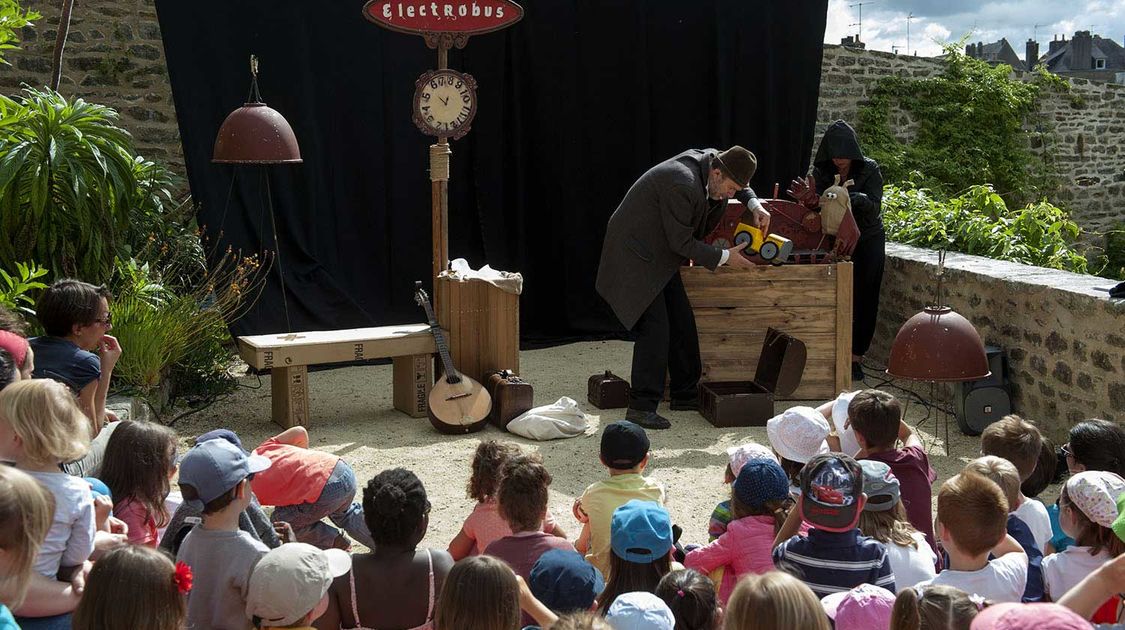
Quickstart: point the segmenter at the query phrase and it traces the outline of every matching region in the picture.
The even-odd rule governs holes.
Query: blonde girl
[[[828,619],[820,602],[806,584],[791,575],[778,571],[772,571],[762,574],[748,574],[740,580],[729,600],[724,619],[724,630],[790,630],[799,628],[803,630],[830,630]]]
[[[33,575],[33,565],[41,545],[53,521],[54,509],[54,496],[30,476],[12,467],[0,464],[0,622],[4,621],[9,609],[18,609],[23,602]]]

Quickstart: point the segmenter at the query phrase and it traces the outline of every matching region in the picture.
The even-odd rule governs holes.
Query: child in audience
[[[973,620],[990,602],[955,587],[942,585],[931,585],[900,589],[896,598],[891,617],[890,630],[969,630]]]
[[[656,502],[633,499],[615,510],[612,518],[611,533],[611,556],[609,578],[605,588],[598,598],[598,609],[604,614],[620,594],[638,591],[653,593],[661,578],[672,570],[671,559],[673,547],[671,519],[666,509]]]
[[[573,545],[564,538],[554,536],[543,531],[543,522],[547,511],[548,493],[551,477],[538,454],[516,456],[505,463],[497,495],[500,514],[513,533],[495,541],[486,548],[484,553],[505,561],[521,578],[528,579],[532,568],[542,554],[552,549],[574,551]]]
[[[157,547],[159,529],[167,526],[170,516],[165,505],[176,470],[177,435],[172,429],[153,422],[122,421],[108,442],[100,478],[109,488],[114,501],[114,514],[127,524],[129,543]]]
[[[1039,457],[1034,472],[1025,480],[1021,484],[1020,490],[1024,496],[1030,499],[1035,499],[1053,483],[1059,471],[1059,454],[1056,445],[1044,434],[1041,438],[1041,445]]]
[[[809,407],[798,406],[789,409],[767,421],[767,434],[769,442],[790,482],[790,492],[795,501],[800,496],[800,473],[805,464],[816,455],[829,452],[829,447],[826,440],[830,433],[828,421],[816,410]]]
[[[432,630],[518,630],[520,626],[520,615],[521,607],[539,622],[541,626],[550,627],[558,618],[536,600],[522,579],[517,577],[504,562],[486,555],[477,555],[458,561],[448,575],[436,607]]]
[[[837,452],[841,452],[855,458],[861,449],[855,437],[855,433],[849,419],[848,410],[851,402],[860,390],[849,392],[843,392],[835,399],[822,404],[817,410],[827,419],[832,426],[832,432],[836,435],[829,438],[829,448]]]
[[[115,628],[128,628],[152,630],[178,630],[183,629],[186,615],[184,595],[192,588],[192,575],[185,565],[176,566],[164,552],[142,545],[127,545],[108,552],[94,564],[81,602],[74,614],[73,630],[99,630]]]
[[[0,464],[0,628],[16,627],[11,611],[20,609],[28,594],[29,586],[36,574],[33,570],[36,558],[54,519],[54,496],[31,476],[11,466]],[[56,597],[70,600],[70,610],[77,604],[77,595],[69,585],[57,583],[61,587]]]
[[[655,594],[663,600],[674,615],[676,623],[675,630],[716,630],[721,626],[722,614],[714,585],[705,575],[690,569],[684,569],[671,572],[663,577],[656,587]]]
[[[34,378],[50,378],[64,383],[78,396],[80,406],[91,422],[91,437],[98,436],[106,419],[105,404],[113,370],[122,352],[117,340],[108,334],[112,327],[108,301],[110,294],[105,286],[96,286],[73,279],[60,279],[43,291],[36,304],[36,316],[47,334],[29,340],[36,358],[33,374]]]
[[[51,380],[35,379],[14,383],[0,392],[0,460],[9,461],[44,485],[55,497],[55,509],[53,522],[35,560],[34,569],[41,575],[66,579],[74,571],[80,569],[94,551],[94,538],[98,519],[89,482],[60,471],[60,463],[82,457],[89,445],[89,425],[70,392],[61,384]]]
[[[1032,475],[1038,463],[1041,450],[1041,435],[1037,427],[1013,413],[990,425],[983,431],[981,439],[981,454],[998,456],[1011,462],[1019,472],[1021,484]],[[1011,508],[1012,512],[1029,527],[1035,540],[1036,545],[1044,555],[1053,553],[1050,543],[1052,536],[1050,520],[1044,505],[1037,501],[1028,499],[1021,492],[1019,496],[1019,505]]]
[[[776,456],[771,449],[753,442],[726,449],[729,462],[724,473],[724,484],[732,484],[736,480],[743,465],[750,460],[763,458],[777,460]],[[708,529],[709,542],[713,542],[726,531],[728,523],[732,520],[731,507],[731,501],[727,499],[717,504],[709,520]]]
[[[676,620],[672,612],[664,601],[652,593],[640,591],[624,593],[617,597],[605,613],[608,624],[615,630],[675,630]]]
[[[973,473],[962,472],[943,483],[938,493],[937,528],[942,545],[949,557],[949,565],[934,578],[918,585],[948,585],[996,602],[1018,602],[1022,597],[1027,581],[1028,559],[1019,543],[1006,533],[1008,503],[999,486],[989,479]]]
[[[585,561],[582,555],[574,551],[551,550],[542,554],[531,570],[527,581],[533,595],[552,611],[560,615],[577,611],[587,611],[594,607],[596,597],[606,588],[602,573]]]
[[[811,526],[806,536],[795,535],[779,544],[773,551],[773,561],[778,568],[792,573],[807,584],[818,598],[832,593],[846,591],[862,583],[870,583],[894,592],[895,580],[886,546],[876,540],[862,535],[856,526],[866,501],[863,472],[858,463],[847,455],[828,453],[812,458],[801,472],[801,495],[797,510],[790,514],[778,538],[795,531],[802,518]]]
[[[1044,592],[1042,567],[1043,555],[1041,551],[1036,545],[1033,535],[1028,527],[1014,512],[1010,512],[1006,524],[1006,532],[1018,542],[1028,557],[1028,576],[1022,601],[1027,602],[1043,601]],[[985,456],[970,462],[963,471],[981,475],[997,483],[1008,501],[1010,510],[1012,505],[1019,505],[1021,489],[1019,473],[1013,464],[1007,460],[994,456]]]
[[[1044,557],[1042,564],[1045,590],[1049,599],[1057,601],[1084,578],[1103,564],[1125,552],[1125,544],[1114,532],[1112,528],[1118,516],[1117,501],[1125,492],[1125,480],[1115,473],[1104,471],[1082,471],[1069,478],[1060,495],[1060,523],[1064,531],[1077,542],[1062,552]],[[1112,604],[1113,611],[1101,610],[1096,621],[1116,621],[1116,600]]]
[[[351,568],[351,558],[345,551],[338,549],[321,550],[309,544],[297,542],[283,545],[266,553],[254,568],[249,579],[246,612],[256,628],[307,628],[324,613],[328,605],[328,591],[335,578],[347,574]]]
[[[1109,599],[1125,591],[1125,554],[1105,563],[1091,573],[1062,597],[1058,603],[1072,610],[1082,617],[1088,619]],[[1121,536],[1125,533],[1125,501],[1119,501],[1119,517],[1114,526],[1114,530]],[[1102,628],[1119,630],[1119,625],[1098,626]]]
[[[309,434],[303,426],[295,426],[267,439],[253,452],[271,461],[270,467],[253,478],[251,485],[254,494],[263,505],[275,506],[272,517],[273,522],[288,522],[298,540],[325,549],[333,547],[348,550],[352,546],[347,534],[369,548],[374,545],[365,524],[363,506],[354,500],[357,488],[355,475],[350,465],[337,455],[309,448]],[[343,531],[321,521],[326,516]]]
[[[883,543],[886,548],[898,590],[909,588],[919,582],[933,578],[936,574],[937,557],[922,533],[917,531],[909,522],[901,498],[899,483],[886,463],[873,460],[861,460],[859,463],[864,475],[864,491],[867,496],[858,524],[861,533]]]
[[[629,421],[621,421],[608,424],[601,435],[600,460],[609,471],[610,478],[590,485],[574,503],[573,512],[578,521],[583,523],[583,529],[574,547],[604,575],[609,575],[611,558],[611,522],[617,509],[631,500],[652,501],[662,505],[666,499],[663,485],[644,477],[643,473],[648,463],[649,439],[643,428]]]
[[[225,439],[218,438],[201,442],[188,451],[180,463],[179,484],[185,502],[202,502],[202,525],[192,528],[182,543],[177,558],[191,568],[194,576],[194,587],[188,598],[187,614],[189,627],[244,630],[250,625],[245,615],[248,583],[252,569],[268,550],[266,546],[239,529],[239,515],[250,503],[250,477],[270,467],[270,460],[258,455],[249,455]]]
[[[194,501],[182,501],[175,510],[160,540],[160,547],[175,558],[184,539],[193,527],[201,523],[202,504]],[[281,544],[278,532],[285,532],[287,528],[281,525],[275,526],[264,512],[260,504],[251,489],[249,506],[239,515],[239,528],[253,539],[261,542],[269,548],[275,548]],[[227,429],[215,429],[199,436],[193,441],[196,445],[211,439],[221,438],[230,442],[240,450],[244,451],[241,441],[235,433]]]
[[[857,392],[848,407],[848,422],[861,449],[856,459],[876,460],[888,464],[900,487],[900,495],[909,521],[914,528],[924,534],[929,545],[936,551],[933,529],[932,510],[932,485],[937,475],[928,462],[928,457],[920,440],[903,420],[903,409],[901,403],[891,395],[879,390],[870,389]],[[896,447],[897,440],[902,442],[902,447]]]
[[[731,521],[725,533],[712,543],[687,553],[684,565],[708,575],[717,568],[724,568],[719,591],[720,602],[725,605],[739,579],[747,573],[764,573],[774,568],[771,554],[775,537],[786,519],[790,508],[788,480],[780,465],[773,458],[751,460],[743,465],[732,487],[731,502],[735,520]]]
[[[21,380],[19,371],[16,366],[11,354],[5,348],[0,348],[0,390],[17,381]]]
[[[491,543],[512,533],[508,525],[500,515],[498,502],[496,494],[504,465],[508,459],[521,454],[520,447],[513,443],[504,443],[486,439],[478,445],[472,463],[472,472],[467,489],[469,497],[478,502],[447,549],[455,561],[471,555],[481,554]],[[548,512],[544,520],[544,531],[565,539],[566,534]]]
[[[1115,423],[1100,419],[1091,419],[1077,424],[1070,429],[1067,443],[1060,448],[1065,460],[1068,471],[1071,475],[1088,470],[1110,471],[1125,478],[1125,429]],[[1075,542],[1062,529],[1059,520],[1059,506],[1057,502],[1048,510],[1052,525],[1052,546],[1055,551],[1061,551]]]
[[[25,380],[30,379],[34,368],[34,354],[27,339],[20,334],[11,331],[0,329],[0,348],[8,353],[15,369],[13,380]]]
[[[830,624],[821,604],[807,584],[789,574],[779,571],[772,571],[761,575],[751,574],[740,581],[733,593],[724,615],[724,630],[830,630]]]
[[[1000,603],[983,609],[972,622],[971,630],[1008,630],[1017,629],[1056,630],[1089,630],[1091,624],[1068,608],[1052,603],[1032,603],[1028,604],[1012,603]]]
[[[557,622],[551,626],[550,630],[614,630],[603,617],[593,612],[585,611],[587,612],[576,612],[560,616]]]
[[[826,615],[830,619],[835,630],[871,630],[877,628],[881,630],[888,628],[891,620],[895,597],[893,593],[882,588],[868,584],[862,584],[846,592],[836,593],[822,598],[821,603]]]

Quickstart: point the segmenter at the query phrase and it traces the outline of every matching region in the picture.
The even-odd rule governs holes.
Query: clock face
[[[459,138],[467,132],[476,112],[476,84],[474,79],[469,75],[450,70],[439,70],[426,73],[417,81],[414,102],[414,119],[416,124],[423,132],[433,136]]]

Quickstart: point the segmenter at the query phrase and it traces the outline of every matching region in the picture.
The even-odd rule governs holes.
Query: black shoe
[[[680,400],[672,399],[669,406],[672,411],[699,411],[699,400],[697,396],[696,398],[686,399]]]
[[[629,408],[625,415],[625,419],[635,423],[644,428],[658,430],[663,429],[667,429],[671,427],[671,422],[654,411],[648,412]]]
[[[851,377],[853,382],[861,382],[865,379],[865,374],[863,370],[860,362],[851,362],[851,370],[852,374]]]

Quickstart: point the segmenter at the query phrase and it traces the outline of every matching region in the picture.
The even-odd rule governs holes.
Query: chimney
[[[1059,49],[1065,46],[1066,41],[1064,36],[1060,42],[1059,35],[1056,34],[1053,40],[1049,44],[1048,54],[1053,54]]]
[[[1069,68],[1076,71],[1093,69],[1092,47],[1092,38],[1089,31],[1077,31],[1072,39],[1069,54],[1070,55]]]
[[[1025,45],[1025,61],[1026,69],[1029,71],[1033,70],[1039,58],[1039,47],[1038,42],[1032,39],[1028,39]]]

